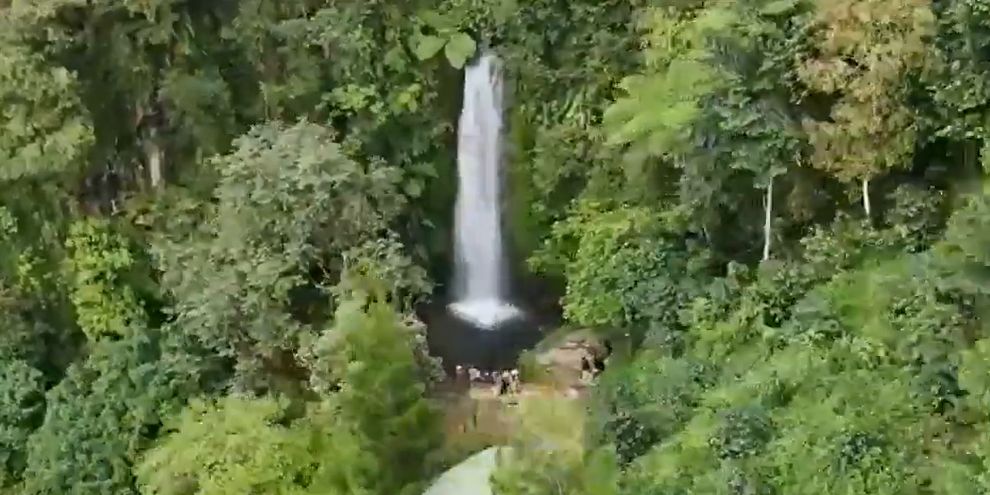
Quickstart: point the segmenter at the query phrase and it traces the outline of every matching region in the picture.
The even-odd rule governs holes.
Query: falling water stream
[[[503,247],[500,200],[502,153],[502,80],[497,58],[487,54],[465,69],[463,105],[458,132],[458,192],[455,210],[455,302],[449,306],[454,314],[483,328],[494,329],[504,322],[520,315],[519,309],[507,302],[505,290],[507,271]]]

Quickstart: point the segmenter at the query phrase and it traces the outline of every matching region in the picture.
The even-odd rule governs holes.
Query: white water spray
[[[455,314],[484,328],[495,328],[501,323],[520,315],[520,311],[506,301],[504,288],[507,271],[503,251],[500,199],[501,180],[502,80],[496,57],[487,54],[465,69],[463,105],[458,132],[458,192],[455,211],[455,281],[456,301],[449,306]]]

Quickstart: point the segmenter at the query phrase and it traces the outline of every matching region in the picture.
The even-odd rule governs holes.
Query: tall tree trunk
[[[772,230],[773,187],[775,182],[772,176],[766,189],[765,204],[764,234],[763,261],[767,261],[770,257]]]
[[[865,212],[867,219],[871,219],[872,213],[871,202],[869,192],[869,185],[870,179],[865,177],[862,181],[862,192],[864,212]]]
[[[147,143],[146,149],[147,151],[147,159],[149,171],[150,182],[153,189],[160,188],[163,181],[164,154],[162,149],[157,140],[157,130],[152,130],[151,137]]]
[[[979,151],[976,161],[976,166],[978,169],[979,184],[978,185],[979,191],[985,194],[990,193],[990,137],[986,137]]]

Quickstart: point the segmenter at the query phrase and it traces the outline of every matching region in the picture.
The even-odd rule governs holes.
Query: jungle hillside
[[[447,298],[452,278],[453,209],[457,192],[457,129],[465,67],[484,53],[495,53],[505,70],[505,216],[507,252],[559,312],[565,328],[623,337],[623,344],[581,401],[527,406],[491,481],[496,495],[986,495],[990,485],[990,2],[974,0],[0,0],[0,495],[419,495],[444,471],[488,443],[454,450],[438,394],[450,366],[430,353],[421,307]]]

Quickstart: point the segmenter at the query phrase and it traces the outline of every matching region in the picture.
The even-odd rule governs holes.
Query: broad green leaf
[[[459,32],[452,36],[445,47],[445,54],[451,65],[458,69],[463,67],[468,59],[476,52],[476,44],[474,40],[466,34]]]
[[[436,55],[444,45],[445,41],[435,36],[426,35],[418,37],[413,48],[414,52],[418,59],[422,60],[426,60]]]
[[[439,177],[437,173],[436,168],[432,163],[428,162],[419,162],[414,164],[413,164],[411,168],[414,173],[425,176],[434,178]]]
[[[418,18],[431,27],[439,31],[445,31],[455,28],[456,24],[452,19],[433,10],[425,10],[418,13]]]
[[[423,184],[421,180],[417,179],[409,179],[404,185],[404,190],[407,196],[414,198],[418,198],[422,194],[423,188]]]

